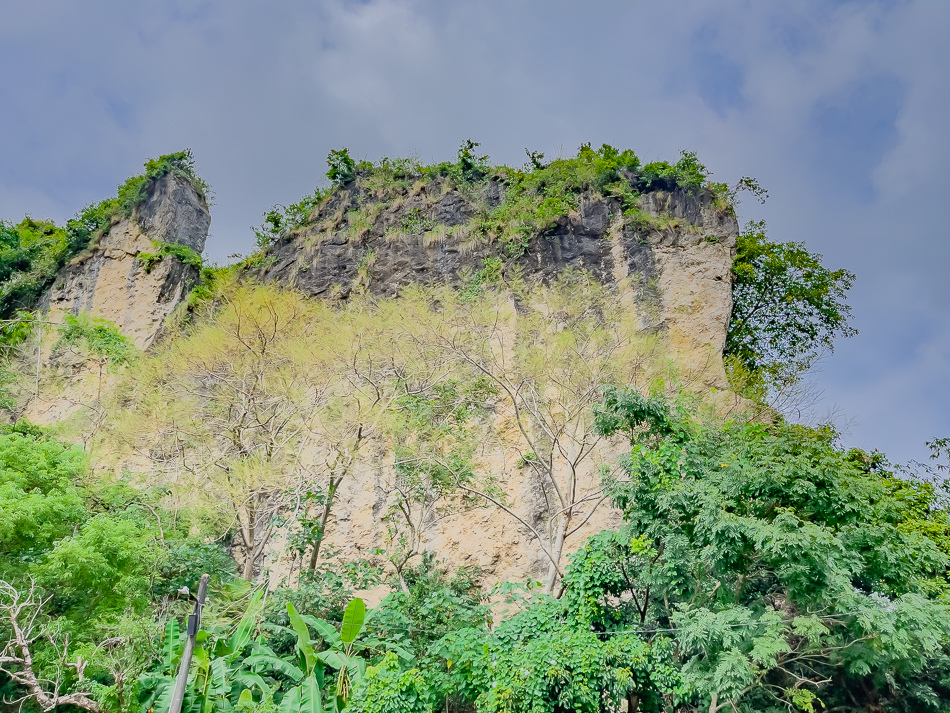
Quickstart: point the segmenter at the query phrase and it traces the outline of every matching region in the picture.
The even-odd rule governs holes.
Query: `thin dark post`
[[[203,574],[199,584],[194,611],[188,618],[187,631],[187,638],[181,660],[175,688],[168,713],[180,713],[182,706],[197,633],[200,627],[201,611],[205,600],[209,574]]]

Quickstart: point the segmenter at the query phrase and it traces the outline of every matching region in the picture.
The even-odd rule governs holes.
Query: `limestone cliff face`
[[[625,221],[619,201],[597,195],[583,195],[576,212],[561,217],[552,228],[531,240],[519,258],[505,258],[501,246],[476,236],[471,226],[479,210],[500,204],[504,188],[492,181],[476,201],[435,181],[381,208],[355,188],[336,192],[305,228],[284,238],[270,249],[262,267],[255,271],[257,278],[292,285],[314,296],[345,300],[355,289],[392,297],[409,284],[446,284],[458,286],[468,283],[489,258],[503,257],[504,274],[542,283],[569,269],[585,270],[596,280],[617,287],[618,299],[632,300],[644,316],[643,328],[664,332],[683,372],[709,386],[726,387],[722,353],[732,307],[731,270],[739,228],[733,213],[716,211],[712,194],[657,191],[641,195],[641,210],[654,220]]]
[[[75,259],[61,271],[51,288],[42,298],[40,307],[54,323],[62,314],[86,312],[116,323],[138,348],[145,349],[156,339],[165,320],[196,283],[198,270],[169,255],[150,267],[138,257],[141,253],[155,254],[158,250],[153,241],[182,244],[199,253],[204,249],[211,218],[207,203],[186,178],[171,173],[152,182],[145,201],[134,211],[132,217],[119,220],[90,250]]]
[[[481,209],[501,202],[503,187],[491,184],[475,200],[434,182],[380,208],[357,188],[336,192],[306,226],[273,245],[255,276],[294,286],[314,296],[343,301],[359,290],[390,297],[411,283],[469,285],[490,258],[503,260],[502,279],[516,277],[539,284],[569,270],[582,270],[612,289],[622,304],[629,304],[644,330],[661,335],[685,382],[696,388],[728,388],[721,357],[732,307],[731,273],[739,227],[732,212],[718,211],[710,194],[658,191],[642,194],[639,219],[624,218],[619,201],[591,194],[582,197],[576,211],[559,219],[553,227],[531,240],[518,258],[504,258],[505,251],[469,229]],[[494,506],[448,516],[429,523],[422,546],[453,565],[479,565],[485,584],[546,578],[548,563],[529,529]],[[392,503],[398,474],[386,443],[375,443],[373,457],[355,468],[340,486],[327,538],[344,557],[357,558],[389,545],[382,517]],[[500,416],[493,425],[494,437],[475,454],[479,469],[495,475],[510,507],[526,522],[543,522],[544,499],[534,475],[518,459],[527,449],[515,426]],[[579,475],[578,492],[597,492],[600,464],[614,465],[630,443],[606,440],[599,443]],[[569,553],[589,535],[621,524],[620,513],[605,504],[581,525],[566,548]]]
[[[739,228],[732,213],[717,211],[711,194],[657,191],[641,195],[642,219],[625,218],[619,201],[593,194],[581,196],[575,211],[558,219],[546,232],[531,239],[517,258],[474,228],[486,209],[501,204],[505,187],[489,180],[478,196],[463,194],[436,180],[384,203],[356,188],[336,190],[304,227],[293,231],[271,247],[251,276],[295,287],[317,298],[344,300],[356,292],[393,296],[412,283],[471,286],[490,264],[502,264],[499,277],[543,284],[567,270],[579,270],[611,288],[621,304],[629,304],[643,330],[661,335],[678,362],[682,378],[698,387],[726,387],[721,355],[731,310],[731,270]],[[64,269],[42,304],[51,316],[86,310],[115,322],[142,348],[148,347],[197,276],[195,270],[168,256],[148,272],[138,254],[157,251],[151,241],[180,242],[200,252],[211,220],[203,200],[186,181],[170,176],[155,183],[146,202],[132,218],[118,222],[93,250]],[[530,530],[497,508],[477,508],[430,523],[422,545],[453,565],[479,564],[485,575],[484,584],[545,577],[547,562]],[[327,541],[345,557],[365,557],[389,544],[383,518],[397,494],[393,454],[382,440],[370,444],[371,456],[361,461],[339,487]],[[493,425],[494,436],[475,456],[479,467],[496,476],[509,506],[527,522],[541,522],[544,494],[518,455],[525,450],[517,428],[500,417]],[[597,490],[599,464],[613,464],[629,443],[601,441],[577,483],[582,492]],[[91,375],[85,392],[76,391],[63,408],[37,401],[27,416],[40,423],[68,415],[79,401],[95,401],[99,382]],[[620,523],[620,514],[605,505],[582,524],[566,550],[575,549],[586,536]],[[319,444],[302,444],[301,458],[318,457]]]

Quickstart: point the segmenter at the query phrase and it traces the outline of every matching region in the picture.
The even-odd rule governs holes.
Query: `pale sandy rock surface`
[[[638,227],[624,226],[618,205],[607,199],[585,198],[576,214],[566,216],[550,234],[533,239],[526,254],[507,267],[542,283],[566,269],[582,269],[614,289],[618,299],[638,315],[642,329],[660,335],[677,363],[683,380],[698,390],[727,387],[721,355],[731,311],[731,267],[739,228],[733,215],[717,212],[708,196],[658,192],[642,196],[642,210],[667,222]],[[496,248],[462,242],[458,236],[403,235],[383,241],[387,226],[400,224],[400,210],[427,211],[432,220],[455,226],[468,219],[472,208],[458,194],[415,197],[361,236],[343,228],[320,235],[317,228],[277,244],[256,277],[294,286],[317,297],[345,298],[354,288],[389,297],[409,283],[462,284]],[[181,184],[159,189],[151,208],[166,206],[117,223],[97,247],[64,270],[42,302],[50,319],[85,310],[115,322],[142,350],[151,346],[164,322],[190,289],[196,274],[174,258],[166,258],[147,274],[137,254],[156,251],[151,239],[175,237],[198,251],[205,242],[192,239],[208,226],[193,200],[176,207]],[[483,571],[485,587],[497,582],[544,578],[549,565],[528,528],[496,507],[470,507],[466,510],[437,514],[426,525],[422,543],[452,565],[476,565]],[[355,469],[340,487],[327,536],[329,544],[346,557],[366,557],[390,546],[383,517],[393,500],[393,455],[377,442],[378,458]],[[497,477],[511,508],[529,523],[542,523],[542,506],[534,475],[517,461],[524,449],[513,432],[495,424],[494,439],[477,454],[478,468]],[[55,404],[38,404],[26,417],[45,423],[67,416],[101,387],[92,370],[79,370],[72,392]],[[583,467],[581,489],[596,489],[600,464],[614,464],[630,446],[619,440],[604,440]],[[605,502],[565,546],[566,553],[575,550],[588,535],[620,524],[620,514]],[[371,248],[374,261],[357,266]],[[277,568],[284,574],[289,564],[285,557]],[[271,553],[268,564],[275,566],[276,553]]]
[[[62,323],[65,315],[84,313],[113,322],[141,351],[150,347],[159,335],[167,319],[198,281],[198,270],[169,255],[149,268],[138,256],[142,253],[156,254],[159,249],[155,242],[180,242],[199,253],[203,250],[210,224],[210,214],[206,201],[185,178],[170,173],[152,183],[145,201],[130,218],[123,218],[112,225],[107,234],[61,270],[52,286],[42,297],[39,306],[45,320],[55,325]],[[103,377],[97,364],[82,368],[71,364],[64,377],[67,384],[45,399],[43,393],[29,402],[22,417],[40,424],[48,424],[68,417],[97,400],[105,383],[106,387],[114,380],[107,374]],[[50,356],[47,344],[44,361]]]

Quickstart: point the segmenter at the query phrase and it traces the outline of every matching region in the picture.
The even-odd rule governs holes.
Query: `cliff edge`
[[[197,283],[200,269],[172,254],[162,254],[162,245],[180,245],[199,255],[204,248],[211,220],[207,199],[187,178],[173,171],[148,182],[142,199],[128,217],[119,217],[89,249],[75,258],[61,270],[52,286],[41,298],[39,307],[53,323],[63,315],[85,312],[112,321],[141,349],[149,347],[159,334],[166,319]]]

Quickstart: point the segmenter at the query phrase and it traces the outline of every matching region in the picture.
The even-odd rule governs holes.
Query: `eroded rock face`
[[[583,271],[615,292],[620,304],[628,304],[643,330],[660,335],[677,364],[680,381],[696,390],[729,388],[721,359],[732,307],[731,273],[739,227],[733,213],[717,211],[712,195],[655,191],[641,196],[641,220],[624,217],[619,201],[592,194],[582,197],[575,212],[561,217],[545,234],[531,239],[521,257],[504,260],[503,279],[516,276],[541,285],[570,270]],[[315,296],[343,301],[357,291],[393,297],[410,284],[466,286],[490,258],[504,258],[504,250],[470,230],[480,208],[469,198],[435,183],[380,208],[355,190],[337,192],[306,227],[273,246],[255,276],[293,286]],[[548,563],[530,529],[496,507],[484,507],[441,518],[427,529],[421,548],[434,551],[451,566],[479,565],[485,588],[496,582],[546,578]],[[372,464],[360,464],[340,486],[327,539],[344,557],[357,558],[391,546],[381,516],[391,504],[397,476],[392,452],[380,441]],[[519,463],[519,455],[527,450],[516,427],[499,416],[494,424],[494,441],[482,444],[476,456],[479,470],[495,475],[509,505],[523,520],[540,526],[545,505],[536,478]],[[578,475],[578,492],[598,490],[600,464],[613,465],[631,447],[625,440],[600,441]],[[588,535],[620,525],[622,514],[605,502],[578,530],[565,549],[573,552]],[[482,198],[481,209],[503,200],[501,185],[489,186]]]
[[[200,195],[186,178],[174,174],[170,174],[151,184],[146,201],[135,210],[133,219],[150,239],[168,243],[182,244],[200,254],[204,249],[210,226],[211,218],[208,205],[204,197]]]
[[[64,314],[85,312],[112,321],[141,349],[148,348],[159,334],[166,319],[193,287],[198,277],[198,270],[169,255],[147,269],[146,263],[138,257],[140,253],[155,254],[158,250],[153,241],[184,244],[199,253],[203,251],[210,223],[210,214],[206,201],[185,178],[170,174],[155,181],[150,188],[148,199],[131,217],[120,220],[90,250],[76,258],[60,272],[51,288],[42,298],[39,307],[53,323]]]
[[[726,388],[722,354],[732,307],[731,270],[739,228],[733,213],[716,211],[712,195],[673,191],[642,194],[641,210],[657,220],[636,222],[624,219],[619,201],[595,195],[583,196],[576,212],[562,217],[543,235],[531,239],[522,256],[505,261],[504,273],[544,284],[567,270],[584,270],[598,281],[617,287],[618,299],[631,299],[644,316],[642,328],[663,331],[687,378],[697,377],[703,385]],[[372,210],[372,200],[353,191],[338,191],[314,218],[312,225],[274,245],[255,277],[294,286],[314,296],[345,300],[355,290],[368,290],[372,295],[395,296],[409,284],[443,284],[463,286],[485,265],[485,260],[504,254],[500,247],[467,230],[478,209],[467,197],[434,183],[381,209]],[[483,198],[489,206],[503,200],[502,186],[490,183]],[[356,210],[363,212],[357,224]]]

